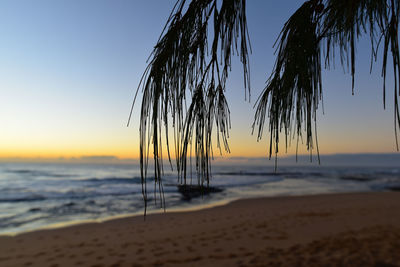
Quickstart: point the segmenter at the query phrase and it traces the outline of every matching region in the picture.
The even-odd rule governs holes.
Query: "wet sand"
[[[82,224],[63,228],[26,233],[11,237],[5,236],[0,237],[0,266],[194,266],[400,266],[400,192],[385,192],[383,193],[359,193],[252,199],[236,201],[227,205],[196,211],[148,215],[145,222],[142,216],[111,220],[106,222]]]

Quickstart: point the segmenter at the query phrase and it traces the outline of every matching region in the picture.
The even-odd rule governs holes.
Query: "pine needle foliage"
[[[178,0],[167,22],[165,29],[154,49],[150,61],[140,84],[143,94],[141,109],[140,134],[140,160],[142,183],[142,192],[147,206],[147,171],[151,152],[154,163],[155,191],[159,191],[162,201],[161,205],[165,207],[162,191],[163,157],[163,135],[166,143],[168,158],[172,168],[169,135],[169,124],[173,127],[174,144],[177,170],[180,182],[186,184],[188,160],[192,158],[190,145],[194,145],[194,154],[199,186],[208,185],[210,176],[210,162],[213,155],[212,146],[212,130],[216,127],[217,141],[217,146],[220,151],[224,149],[229,152],[228,139],[230,125],[229,108],[224,93],[231,63],[232,54],[236,52],[239,56],[243,64],[245,87],[249,89],[248,40],[245,6],[245,0],[194,0],[187,4],[185,0]]]
[[[320,100],[322,96],[320,47],[318,39],[318,19],[319,13],[315,11],[318,7],[317,3],[309,1],[303,4],[292,16],[286,23],[280,35],[277,58],[273,72],[267,83],[267,85],[259,99],[255,115],[255,121],[253,125],[253,131],[256,123],[259,125],[258,132],[258,139],[262,139],[264,125],[266,118],[266,109],[269,104],[269,118],[270,146],[269,155],[278,154],[280,132],[283,128],[286,138],[286,147],[288,136],[290,139],[292,129],[300,139],[302,133],[302,127],[304,123],[307,139],[306,140],[307,149],[311,151],[313,147],[312,132],[313,120],[315,123],[316,117],[316,112]],[[294,123],[295,130],[291,128]]]
[[[257,102],[253,130],[257,130],[259,140],[263,135],[264,123],[269,119],[270,144],[269,157],[278,153],[280,132],[284,131],[286,149],[288,145],[288,137],[297,136],[297,146],[305,131],[307,148],[311,154],[315,146],[319,157],[316,122],[316,112],[322,97],[321,66],[323,62],[328,69],[335,56],[335,49],[339,51],[341,64],[348,67],[352,76],[352,88],[354,93],[355,59],[356,43],[359,37],[364,34],[368,34],[371,42],[371,66],[376,59],[378,49],[383,39],[383,63],[382,67],[383,87],[383,99],[385,108],[386,90],[385,86],[388,52],[392,54],[394,77],[394,128],[397,151],[399,149],[397,134],[400,124],[398,95],[400,95],[399,83],[400,71],[398,27],[399,17],[400,0],[312,0],[304,3],[290,18],[285,24],[277,41],[277,59],[272,73],[263,92]],[[321,47],[326,52],[321,56]]]
[[[231,64],[231,57],[235,53],[239,56],[243,66],[245,92],[250,93],[250,74],[248,62],[249,41],[246,19],[246,0],[191,0],[189,4],[184,0],[178,0],[152,53],[138,89],[142,89],[142,96],[140,127],[140,160],[143,196],[147,207],[147,174],[150,158],[153,158],[155,183],[154,194],[160,193],[161,205],[165,207],[162,185],[163,165],[163,141],[165,141],[169,164],[173,167],[170,150],[169,127],[173,128],[175,163],[180,183],[187,184],[187,168],[194,157],[199,186],[208,186],[211,172],[211,160],[213,156],[212,134],[214,129],[217,142],[216,146],[221,154],[223,149],[229,153],[228,141],[230,125],[230,112],[225,96],[226,84]],[[358,38],[363,35],[369,35],[371,43],[371,65],[377,59],[378,48],[382,45],[383,55],[382,75],[383,79],[383,96],[384,108],[386,101],[386,76],[389,51],[392,57],[394,81],[394,126],[396,145],[398,150],[397,132],[400,127],[399,96],[400,63],[398,30],[400,6],[399,0],[308,0],[286,22],[276,42],[276,63],[264,89],[257,101],[253,129],[257,134],[258,140],[262,138],[265,122],[269,121],[270,144],[269,157],[278,154],[280,133],[284,132],[286,149],[292,139],[297,137],[297,146],[305,133],[305,144],[310,153],[316,148],[319,157],[316,128],[317,110],[322,100],[322,89],[321,68],[329,68],[335,57],[335,51],[339,51],[341,65],[349,69],[352,76],[352,87],[354,92],[356,45]]]

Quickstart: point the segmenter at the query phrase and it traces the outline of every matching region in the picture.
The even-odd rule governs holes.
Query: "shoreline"
[[[144,213],[142,212],[140,213],[130,213],[110,216],[102,218],[96,219],[91,219],[70,221],[55,223],[33,229],[17,232],[8,232],[0,233],[0,237],[14,237],[25,234],[39,231],[54,230],[60,229],[68,227],[78,226],[82,224],[94,224],[103,223],[115,220],[122,219],[126,219],[140,217],[144,218]],[[248,199],[254,199],[250,197],[251,198],[234,198],[226,200],[222,200],[201,205],[197,205],[193,207],[167,208],[165,213],[163,209],[153,210],[147,211],[146,217],[156,215],[160,215],[170,213],[179,213],[194,212],[207,209],[228,205],[233,202]],[[253,198],[259,198],[258,196]]]
[[[148,211],[146,217],[156,215],[160,215],[174,213],[180,213],[193,212],[215,208],[216,207],[225,206],[235,202],[244,200],[263,199],[288,198],[295,197],[304,197],[315,196],[334,195],[368,193],[378,193],[375,191],[351,191],[347,192],[320,193],[303,195],[302,194],[269,196],[256,196],[241,198],[234,198],[226,199],[194,206],[185,207],[167,208],[165,213],[164,209],[160,208]],[[125,219],[139,217],[144,217],[144,211],[139,213],[131,213],[116,215],[108,216],[103,218],[93,219],[89,219],[69,221],[54,223],[36,228],[34,229],[30,229],[17,232],[8,232],[0,233],[0,238],[4,236],[13,237],[24,234],[35,232],[37,231],[54,230],[65,228],[67,227],[78,226],[82,224],[91,224],[104,223],[110,221],[121,219]],[[385,192],[394,192],[392,191],[382,191]]]
[[[0,236],[0,266],[112,266],[193,265],[220,266],[275,265],[292,266],[300,263],[313,266],[329,263],[336,264],[373,266],[377,264],[400,264],[400,192],[369,192],[367,193],[341,193],[300,196],[283,196],[234,200],[228,204],[192,211],[167,211],[167,213],[147,214],[145,222],[142,216],[133,216],[98,222],[83,223],[54,229],[44,229],[18,234],[14,236]]]

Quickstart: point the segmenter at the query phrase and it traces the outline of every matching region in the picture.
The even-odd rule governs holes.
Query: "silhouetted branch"
[[[162,137],[164,133],[169,161],[171,163],[169,139],[169,118],[171,118],[174,131],[174,136],[176,164],[180,181],[186,185],[187,169],[187,159],[192,156],[189,148],[193,142],[194,148],[199,185],[208,184],[210,173],[210,161],[212,157],[212,131],[215,126],[218,142],[217,147],[221,149],[219,141],[221,137],[225,150],[229,151],[227,139],[230,126],[228,105],[224,95],[226,81],[231,63],[232,52],[236,51],[243,63],[245,86],[249,89],[248,46],[245,0],[193,0],[187,7],[184,0],[179,0],[176,5],[165,27],[166,31],[160,38],[154,49],[150,62],[140,85],[143,91],[140,127],[140,160],[144,199],[147,203],[147,193],[146,182],[149,154],[153,152],[155,182],[159,186],[154,190],[162,193]],[[210,28],[213,33],[211,46],[208,46]],[[191,98],[189,108],[185,108],[187,98]]]
[[[262,139],[265,120],[269,117],[270,147],[269,156],[278,154],[279,136],[283,129],[287,148],[287,137],[294,131],[298,138],[302,136],[303,126],[306,134],[306,145],[311,154],[314,147],[313,124],[316,139],[316,112],[319,102],[322,98],[321,63],[320,47],[326,45],[325,67],[329,67],[330,63],[334,58],[334,50],[339,47],[341,64],[350,67],[350,72],[352,76],[352,90],[354,95],[355,57],[356,42],[362,34],[369,33],[371,41],[371,62],[376,59],[376,52],[381,41],[375,41],[384,38],[382,75],[383,79],[384,105],[385,107],[386,90],[385,83],[386,77],[387,59],[389,48],[392,53],[394,73],[394,105],[395,135],[397,150],[399,150],[397,139],[397,130],[400,126],[398,95],[400,91],[399,87],[400,67],[398,37],[399,0],[311,0],[304,3],[291,17],[285,24],[278,40],[277,59],[272,73],[262,94],[257,102],[253,130],[258,126],[258,139]],[[318,155],[318,143],[315,141]]]

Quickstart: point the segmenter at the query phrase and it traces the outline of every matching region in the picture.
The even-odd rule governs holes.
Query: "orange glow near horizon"
[[[96,142],[91,143],[85,142],[67,143],[63,144],[57,143],[44,143],[40,142],[28,144],[23,142],[17,143],[1,144],[0,158],[44,158],[48,159],[69,158],[76,158],[96,156],[113,156],[122,159],[135,159],[139,158],[139,142],[135,139],[130,139],[118,140],[112,139],[110,140],[104,140],[100,143]],[[370,140],[358,143],[334,138],[327,136],[319,135],[319,151],[321,155],[326,154],[348,153],[352,154],[357,153],[390,153],[395,152],[394,140],[390,139],[384,143],[372,142],[367,146],[364,144]],[[255,137],[250,135],[246,139],[243,133],[234,133],[229,140],[231,153],[227,153],[223,148],[221,156],[218,148],[214,146],[213,151],[215,157],[229,158],[232,157],[268,157],[269,149],[269,144],[266,137],[259,142],[255,141]],[[296,149],[295,142],[293,141],[286,151],[284,141],[280,145],[280,150],[278,155],[282,157],[296,154]],[[304,145],[299,144],[298,154],[300,155],[309,153]],[[174,156],[174,149],[172,144],[170,150],[172,158]],[[165,145],[163,155],[167,156]],[[314,147],[313,154],[318,153]]]
[[[122,148],[110,148],[112,149],[102,148],[94,149],[80,150],[76,148],[61,150],[56,148],[42,149],[38,150],[34,149],[11,149],[9,150],[5,149],[0,152],[0,158],[77,158],[91,156],[114,156],[122,159],[129,158],[138,158],[139,154],[138,149],[120,149]]]

